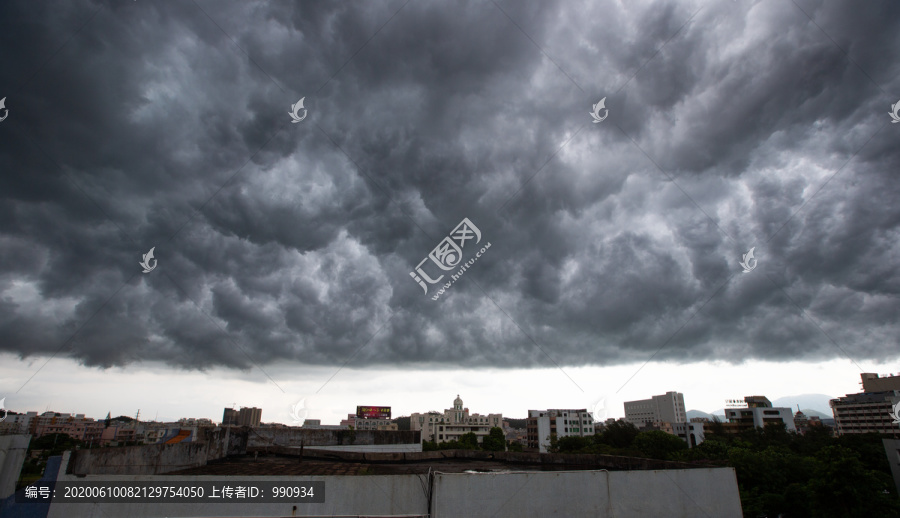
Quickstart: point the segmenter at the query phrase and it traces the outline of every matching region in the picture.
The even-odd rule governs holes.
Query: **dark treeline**
[[[748,517],[769,517],[796,518],[811,517],[900,516],[900,506],[881,436],[876,434],[832,436],[829,427],[813,427],[803,435],[787,431],[783,423],[771,424],[735,435],[726,434],[720,425],[714,424],[700,445],[690,450],[682,439],[662,431],[640,431],[629,423],[619,421],[608,425],[600,432],[590,437],[551,437],[550,451],[564,453],[591,453],[624,455],[735,467],[744,514]]]

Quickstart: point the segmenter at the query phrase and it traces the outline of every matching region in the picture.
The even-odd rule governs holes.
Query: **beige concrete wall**
[[[13,494],[15,490],[15,484],[19,477],[24,462],[27,449],[31,439],[31,435],[4,435],[0,437],[0,499],[3,499]]]
[[[246,430],[225,428],[207,431],[203,441],[186,443],[147,445],[142,446],[82,449],[72,452],[68,462],[64,461],[64,469],[73,474],[108,475],[152,475],[205,465],[208,461],[246,452],[247,434]]]

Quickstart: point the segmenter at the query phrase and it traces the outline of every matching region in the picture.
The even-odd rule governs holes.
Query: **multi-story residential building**
[[[239,410],[238,421],[237,425],[252,427],[259,426],[261,419],[261,409],[254,407],[243,407]]]
[[[625,419],[639,428],[655,423],[687,423],[683,394],[678,392],[670,391],[662,395],[653,396],[649,399],[624,402]]]
[[[224,408],[222,422],[222,426],[237,426],[239,421],[239,415],[238,411],[232,408]]]
[[[30,433],[32,420],[37,416],[36,412],[31,411],[23,414],[8,414],[4,420],[0,424],[0,433],[11,434],[26,434]]]
[[[891,391],[851,394],[830,401],[835,420],[837,434],[867,433],[871,432],[894,435],[900,432],[900,425],[894,424],[890,414],[895,406],[900,400],[900,390],[891,390]]]
[[[74,439],[86,442],[99,441],[105,425],[103,421],[98,422],[91,418],[86,418],[84,414],[65,414],[54,412],[45,412],[39,416],[35,415],[28,423],[29,433],[36,437],[52,434],[65,434]]]
[[[748,396],[743,399],[747,406],[743,408],[726,408],[725,411],[728,422],[724,424],[723,430],[730,433],[737,433],[745,429],[764,428],[767,423],[783,423],[788,431],[797,431],[793,417],[792,409],[785,407],[773,407],[771,402],[765,396]],[[707,431],[710,426],[707,422]]]
[[[462,435],[472,432],[476,434],[479,443],[489,434],[491,427],[502,427],[502,414],[496,413],[486,415],[470,414],[469,409],[464,407],[459,394],[453,403],[453,408],[444,410],[443,414],[437,412],[419,413],[413,413],[410,417],[410,430],[415,431],[421,431],[421,442],[427,441],[446,442],[459,439]]]
[[[136,428],[134,422],[127,423],[123,423],[116,421],[107,427],[103,426],[99,444],[106,445],[118,445],[124,443],[134,442],[136,439]]]
[[[551,442],[551,435],[558,439],[571,436],[590,436],[594,434],[594,423],[590,412],[585,409],[549,409],[547,410],[529,410],[526,425],[527,446],[531,450],[539,451],[543,453],[547,452]]]

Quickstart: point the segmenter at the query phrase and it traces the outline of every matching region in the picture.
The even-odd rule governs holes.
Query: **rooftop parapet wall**
[[[469,450],[446,450],[423,452],[365,452],[304,449],[303,458],[353,462],[390,463],[411,463],[447,459],[491,460],[513,464],[558,466],[579,466],[594,469],[619,470],[644,470],[693,469],[710,468],[710,464],[697,464],[611,455],[589,454],[555,454],[531,452],[496,452]],[[299,456],[301,448],[279,447],[268,447],[267,452],[272,454],[292,456]],[[250,447],[248,451],[253,452],[259,449]]]
[[[251,428],[249,435],[248,447],[269,447],[276,446],[287,447],[314,446],[415,444],[421,443],[419,431],[365,430],[305,429],[297,428]]]
[[[79,475],[150,475],[205,465],[210,461],[245,453],[247,446],[247,430],[238,428],[226,429],[205,430],[203,441],[186,443],[122,447],[81,449],[72,452],[65,473]]]

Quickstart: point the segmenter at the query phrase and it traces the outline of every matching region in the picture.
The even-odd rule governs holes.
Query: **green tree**
[[[461,449],[474,450],[479,449],[479,445],[477,440],[477,436],[474,432],[470,432],[460,436],[458,443]]]
[[[549,445],[547,449],[549,453],[555,453],[559,452],[559,442],[556,433],[551,433],[548,438],[549,438]]]
[[[65,451],[69,450],[73,450],[83,445],[82,441],[70,437],[68,434],[48,434],[32,440],[28,450],[43,450],[42,456],[45,457],[60,455]]]
[[[563,437],[558,440],[558,451],[564,453],[588,453],[593,451],[593,441],[591,437],[567,436],[568,437]]]
[[[619,420],[608,424],[601,433],[599,441],[615,448],[627,448],[631,447],[634,440],[640,432],[632,423],[623,420]]]
[[[492,451],[505,451],[505,435],[502,429],[498,427],[492,427],[490,430],[489,435],[483,439],[481,446],[483,450]]]
[[[676,436],[660,430],[653,430],[651,431],[641,432],[633,439],[632,446],[643,454],[655,459],[666,460],[677,452],[688,449],[687,443],[683,440]]]
[[[860,461],[860,454],[841,445],[832,445],[824,448],[815,456],[816,469],[808,487],[813,495],[813,515],[827,518],[851,516],[897,516],[900,509],[895,496],[882,493],[890,487],[887,478],[877,476]]]
[[[522,444],[517,441],[507,441],[507,450],[511,452],[522,452],[523,448]]]

